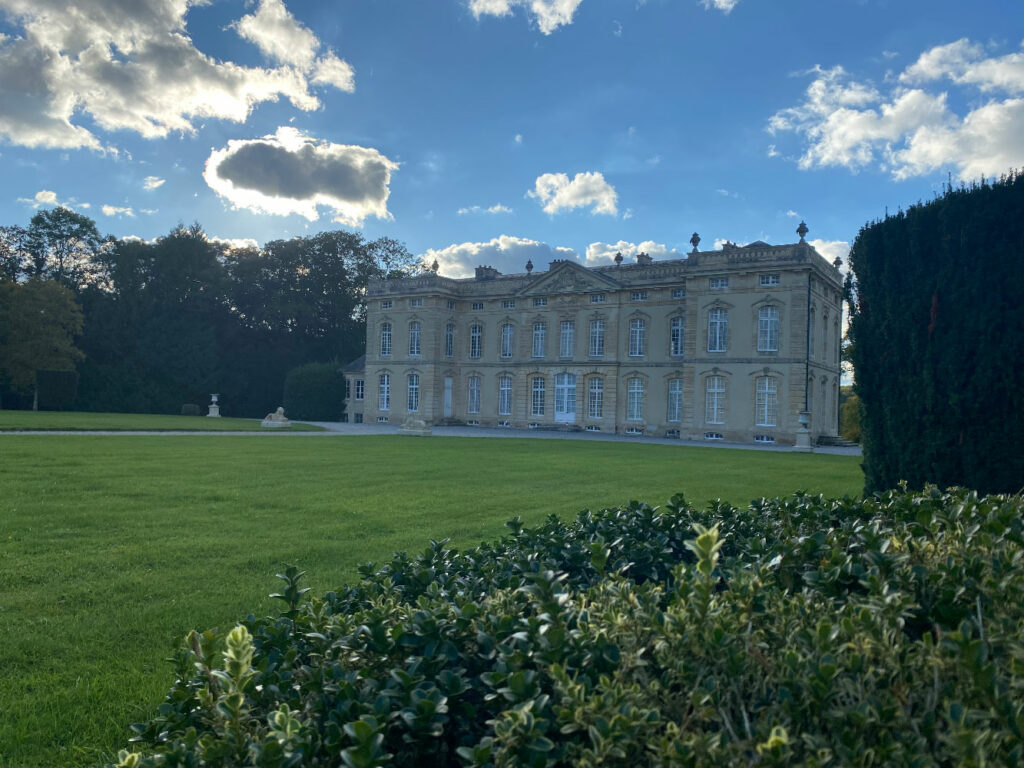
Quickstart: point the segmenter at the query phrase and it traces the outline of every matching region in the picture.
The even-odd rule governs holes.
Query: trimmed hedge
[[[227,633],[191,633],[174,658],[177,680],[155,720],[135,726],[138,753],[121,752],[119,766],[536,766],[863,766],[874,765],[967,766],[1024,764],[1024,501],[1015,497],[981,497],[970,491],[929,489],[917,495],[897,490],[867,501],[807,496],[755,500],[746,510],[715,502],[699,511],[677,496],[661,510],[637,503],[525,529],[514,519],[505,538],[461,553],[435,541],[419,556],[398,555],[383,567],[363,566],[359,583],[308,601],[294,566],[285,570],[282,615],[245,621]]]
[[[285,379],[283,399],[283,406],[288,418],[311,421],[339,421],[344,411],[344,378],[337,363],[310,363],[291,370]]]

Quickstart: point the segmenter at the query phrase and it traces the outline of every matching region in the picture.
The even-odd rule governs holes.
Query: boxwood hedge
[[[285,569],[281,616],[246,619],[228,632],[192,632],[175,656],[177,680],[153,721],[135,726],[134,751],[120,752],[118,766],[477,766],[968,766],[1024,764],[1024,508],[1021,498],[930,488],[914,495],[902,489],[862,501],[805,495],[753,501],[745,510],[717,502],[696,510],[679,495],[659,509],[638,502],[528,529],[513,519],[504,538],[461,553],[437,541],[417,556],[398,555],[382,567],[364,566],[359,583],[310,599],[294,566]]]

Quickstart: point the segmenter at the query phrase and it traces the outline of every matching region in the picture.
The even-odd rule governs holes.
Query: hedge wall
[[[856,392],[863,404],[862,435],[867,493],[895,487],[902,479],[915,489],[932,482],[941,486],[961,485],[985,492],[1015,493],[1024,488],[1024,313],[1020,309],[1024,288],[1024,177],[1014,174],[1000,181],[950,189],[941,197],[862,228],[850,253],[857,299],[849,325]]]
[[[577,766],[967,766],[1024,764],[1024,508],[1022,499],[930,490],[923,494],[891,493],[865,502],[805,496],[753,502],[747,510],[716,503],[697,511],[677,496],[663,510],[636,503],[526,530],[514,519],[504,539],[460,553],[437,541],[417,556],[399,555],[381,568],[365,565],[360,583],[307,601],[295,568],[285,570],[281,616],[247,619],[226,634],[192,632],[175,656],[177,681],[154,721],[136,726],[136,753],[121,752],[119,766]]]

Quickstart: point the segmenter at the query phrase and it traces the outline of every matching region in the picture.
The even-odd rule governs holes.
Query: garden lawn
[[[260,419],[222,418],[157,414],[141,414],[0,410],[0,431],[40,430],[47,431],[255,431],[271,431],[260,426]],[[278,431],[323,431],[322,426],[293,422],[290,427],[274,428]]]
[[[172,681],[172,669],[165,660],[189,628],[228,627],[245,614],[277,611],[266,596],[280,584],[272,575],[287,562],[309,571],[306,583],[318,594],[354,578],[358,563],[387,558],[394,551],[420,552],[431,538],[451,537],[458,547],[501,536],[504,522],[516,514],[532,525],[552,513],[568,518],[581,509],[618,505],[634,498],[658,505],[680,490],[696,506],[718,497],[743,506],[756,497],[785,495],[800,489],[832,495],[858,495],[864,482],[857,457],[605,442],[386,436],[287,438],[192,436],[0,435],[0,766],[100,765],[129,740],[129,723],[151,718]]]

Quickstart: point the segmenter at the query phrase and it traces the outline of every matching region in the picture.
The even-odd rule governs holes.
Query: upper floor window
[[[357,401],[364,401],[365,388],[364,379],[357,379],[355,382],[355,395],[354,399]]]
[[[758,315],[758,352],[777,352],[779,348],[779,308],[771,306],[759,308]]]
[[[498,415],[511,415],[512,411],[512,380],[511,376],[501,376],[498,380],[499,387],[498,410]]]
[[[728,314],[727,310],[720,308],[710,309],[708,316],[708,352],[725,352],[727,347],[728,319]]]
[[[574,321],[562,321],[560,327],[560,338],[559,353],[560,357],[572,357],[574,352]]]
[[[672,299],[681,299],[685,298],[686,294],[686,288],[676,288],[672,290],[671,295]]]
[[[419,356],[421,353],[421,323],[418,321],[414,321],[409,324],[409,356]]]
[[[628,355],[636,357],[645,355],[645,336],[646,324],[644,318],[634,318],[630,320],[629,329],[629,346]]]
[[[668,386],[667,421],[672,422],[680,422],[682,414],[683,380],[679,378],[669,379]]]
[[[724,424],[725,418],[725,404],[726,388],[724,376],[708,376],[705,381],[705,422],[709,424]]]
[[[711,277],[709,280],[709,288],[712,290],[721,290],[729,288],[729,277]]]
[[[382,300],[380,303],[380,309],[391,309],[393,305],[392,300]]]
[[[759,274],[759,283],[760,287],[771,287],[780,285],[780,274],[776,273],[772,273],[768,274]]]
[[[533,299],[533,306],[538,307],[543,307],[547,306],[547,297],[537,297]]]
[[[516,305],[515,299],[504,299],[502,302],[503,309],[514,309]]]
[[[472,302],[472,310],[483,310],[484,306],[483,302]]]
[[[629,378],[627,385],[627,420],[634,421],[641,421],[643,418],[643,397],[644,391],[643,382],[639,377]]]
[[[351,380],[346,377],[345,380],[345,399],[347,400],[351,398]]]
[[[590,295],[590,303],[605,303],[605,293],[596,293]]]
[[[603,320],[598,319],[590,321],[589,355],[592,357],[601,357],[604,355],[605,335],[605,324]]]
[[[381,374],[379,377],[379,395],[378,410],[383,411],[389,410],[390,406],[390,378],[389,374]]]
[[[468,380],[468,401],[467,412],[473,414],[480,413],[480,405],[481,401],[480,396],[480,377],[476,376],[471,376]]]
[[[448,323],[445,328],[444,347],[444,355],[451,358],[454,354],[454,337],[455,327],[453,323]]]
[[[380,352],[381,356],[389,356],[391,353],[392,327],[390,323],[382,323],[380,327]]]
[[[482,325],[475,324],[470,327],[470,335],[469,354],[470,358],[480,358],[482,351]]]
[[[541,377],[533,377],[531,384],[532,391],[531,394],[531,415],[537,417],[544,416],[545,412],[545,380]]]
[[[417,412],[419,404],[419,374],[412,373],[407,376],[408,382],[407,412]]]
[[[419,308],[423,306],[423,298],[412,298],[409,302],[409,306],[413,308]]]
[[[588,391],[588,417],[598,419],[603,418],[603,379],[595,377],[590,379]]]
[[[685,334],[685,320],[683,316],[672,317],[670,324],[670,354],[673,356],[683,356],[684,352]]]
[[[809,314],[808,327],[808,357],[814,358],[815,336],[815,312],[813,308]]]
[[[503,324],[501,328],[500,351],[500,356],[504,358],[511,358],[513,355],[514,341],[514,328],[512,324]]]
[[[631,292],[630,297],[631,301],[645,301],[647,298],[647,290],[635,290]]]
[[[447,308],[450,310],[454,310],[456,307],[456,301],[448,298],[447,303]]]
[[[823,316],[822,341],[822,348],[823,350],[822,359],[827,362],[829,361],[829,316],[826,312]]]
[[[536,358],[543,358],[545,355],[546,333],[546,322],[535,322],[533,326],[533,333],[532,356]]]
[[[757,426],[776,426],[778,415],[778,386],[775,377],[763,376],[757,378],[756,385],[755,416],[755,422]]]

